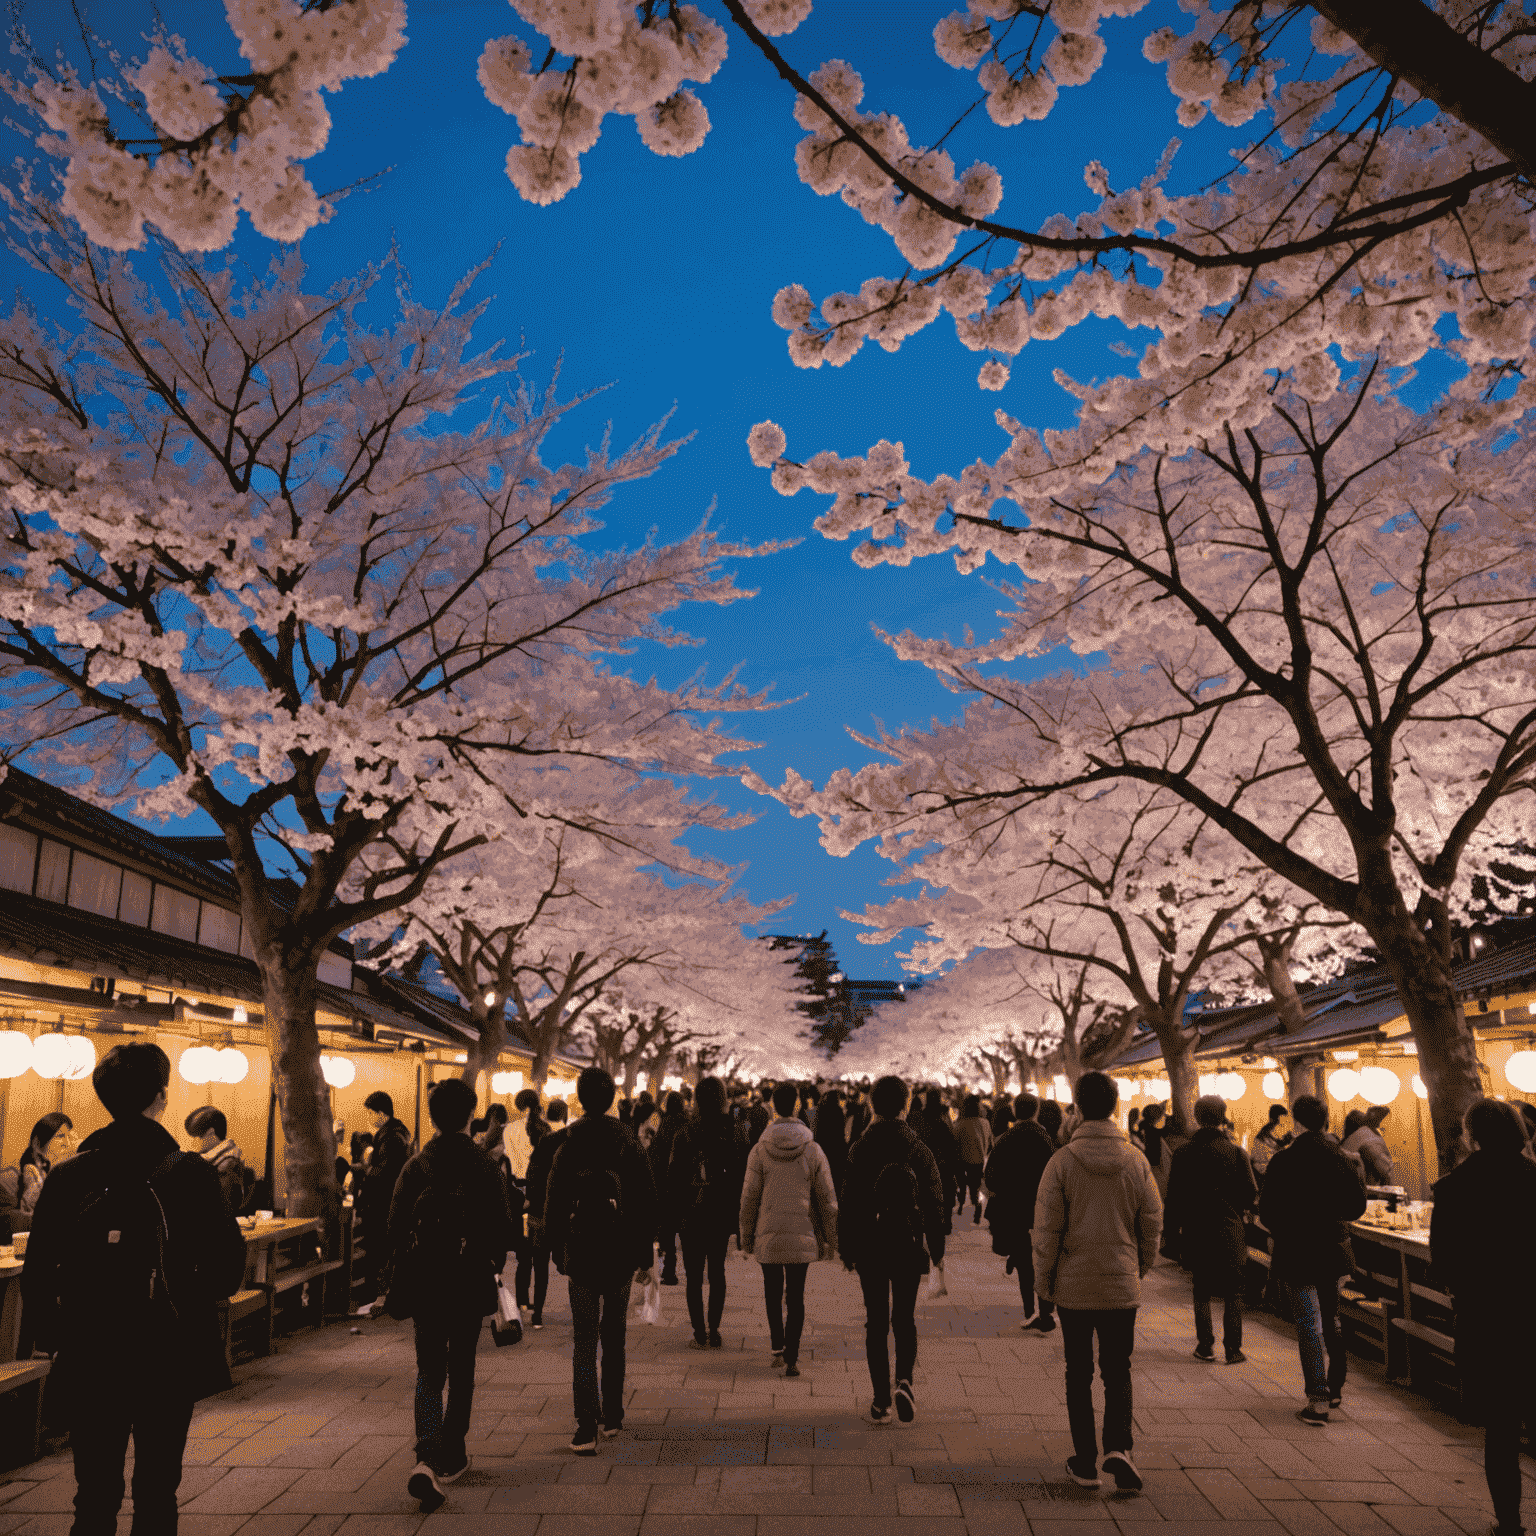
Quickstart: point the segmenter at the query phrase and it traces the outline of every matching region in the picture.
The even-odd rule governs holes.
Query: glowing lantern
[[[1513,1053],[1507,1060],[1504,1069],[1506,1079],[1511,1086],[1523,1092],[1536,1092],[1536,1051],[1524,1050]]]
[[[195,1085],[203,1085],[213,1080],[218,1067],[217,1052],[205,1046],[194,1046],[183,1051],[178,1062],[179,1070],[185,1082]]]
[[[1368,1066],[1360,1072],[1360,1095],[1371,1105],[1388,1105],[1397,1097],[1401,1088],[1401,1083],[1395,1072],[1380,1066]]]
[[[1349,1102],[1358,1096],[1360,1089],[1360,1073],[1352,1068],[1341,1068],[1330,1073],[1327,1079],[1328,1091],[1332,1097],[1342,1103]]]
[[[31,1064],[33,1049],[32,1039],[24,1033],[17,1031],[0,1031],[0,1078],[10,1079],[22,1075]]]
[[[38,1037],[33,1046],[32,1067],[39,1077],[49,1080],[55,1080],[63,1077],[71,1065],[71,1048],[69,1038],[59,1033],[49,1033]]]
[[[227,1047],[216,1052],[217,1060],[215,1077],[211,1080],[233,1085],[243,1081],[249,1071],[249,1064],[244,1052],[232,1047]]]
[[[1115,1079],[1117,1089],[1122,1100],[1132,1099],[1136,1096],[1138,1086],[1134,1080],[1122,1077]]]
[[[1063,1103],[1070,1102],[1072,1095],[1071,1085],[1065,1076],[1058,1074],[1053,1079],[1056,1100]]]
[[[96,1050],[91,1041],[83,1036],[68,1037],[69,1053],[69,1062],[62,1076],[67,1081],[79,1081],[90,1077],[96,1064]]]
[[[1201,1096],[1214,1095],[1220,1093],[1218,1074],[1201,1074],[1198,1079],[1198,1091]]]
[[[320,1061],[322,1075],[325,1081],[330,1087],[341,1089],[351,1086],[356,1074],[355,1064],[345,1057],[322,1055]]]
[[[1285,1079],[1279,1071],[1268,1071],[1262,1081],[1261,1088],[1266,1098],[1275,1101],[1284,1099],[1286,1088]]]
[[[1218,1092],[1230,1103],[1241,1099],[1247,1091],[1247,1081],[1240,1072],[1231,1071],[1218,1075]]]
[[[503,1071],[493,1074],[491,1081],[492,1092],[503,1095],[514,1095],[522,1090],[523,1082],[523,1076],[521,1072],[511,1071]]]

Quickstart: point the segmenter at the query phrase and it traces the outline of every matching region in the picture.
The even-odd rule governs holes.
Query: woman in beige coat
[[[828,1161],[809,1129],[795,1117],[798,1094],[794,1084],[781,1084],[773,1093],[774,1118],[749,1154],[739,1213],[739,1240],[742,1251],[761,1262],[774,1366],[783,1365],[787,1376],[799,1376],[798,1357],[804,1322],[804,1292],[809,1263],[835,1256],[838,1206]]]

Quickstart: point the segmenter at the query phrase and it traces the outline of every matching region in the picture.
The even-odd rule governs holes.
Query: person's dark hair
[[[908,1098],[908,1091],[905,1083],[898,1075],[887,1075],[880,1078],[875,1082],[870,1091],[871,1106],[874,1114],[888,1119],[898,1117],[906,1106]]]
[[[490,1102],[487,1107],[485,1118],[489,1126],[489,1122],[494,1122],[504,1129],[509,1122],[509,1116],[505,1106],[498,1102]]]
[[[1103,1072],[1089,1071],[1079,1077],[1074,1092],[1074,1102],[1086,1120],[1103,1120],[1112,1115],[1118,1103],[1119,1096],[1118,1089],[1113,1079]]]
[[[568,1107],[564,1100],[558,1098],[551,1101],[548,1107],[546,1118],[551,1125],[560,1124],[567,1122],[569,1112]]]
[[[801,1090],[801,1099],[808,1106],[815,1106],[820,1100],[820,1090],[813,1084],[805,1084]]]
[[[1366,1118],[1364,1112],[1359,1110],[1351,1110],[1346,1115],[1341,1133],[1341,1139],[1346,1140],[1355,1132],[1366,1125]]]
[[[760,1100],[764,1102],[771,1102],[775,1089],[774,1085],[766,1082],[759,1085],[758,1091]]]
[[[1310,1095],[1303,1095],[1294,1100],[1291,1111],[1294,1120],[1308,1132],[1324,1131],[1328,1123],[1328,1113],[1326,1105],[1317,1097]]]
[[[1038,1122],[1047,1132],[1054,1142],[1058,1137],[1064,1117],[1060,1104],[1053,1100],[1046,1100],[1039,1103],[1037,1114]]]
[[[188,1135],[200,1137],[212,1130],[219,1142],[228,1136],[227,1118],[222,1111],[212,1106],[201,1106],[188,1115],[184,1123]]]
[[[537,1112],[540,1106],[540,1096],[534,1088],[524,1088],[518,1092],[513,1101],[514,1109],[521,1113],[531,1110]]]
[[[966,1095],[961,1107],[960,1114],[960,1119],[979,1118],[981,1113],[980,1099],[976,1094]]]
[[[98,1098],[115,1120],[142,1114],[168,1086],[171,1067],[169,1058],[158,1045],[148,1041],[130,1041],[113,1047],[97,1065],[92,1074],[92,1083]]]
[[[461,1078],[451,1077],[433,1084],[428,1093],[428,1109],[430,1118],[439,1131],[450,1134],[462,1131],[469,1125],[476,1106],[477,1099],[474,1089]]]
[[[1485,1151],[1508,1155],[1520,1154],[1528,1145],[1523,1116],[1512,1105],[1502,1101],[1483,1097],[1474,1101],[1465,1113],[1464,1124],[1467,1137]]]
[[[697,1087],[695,1098],[696,1108],[700,1120],[712,1120],[726,1114],[727,1095],[723,1082],[716,1076],[707,1076],[700,1081]]]
[[[584,1112],[590,1114],[605,1114],[613,1103],[616,1091],[614,1081],[609,1073],[598,1067],[588,1067],[581,1072],[577,1080],[576,1096]]]
[[[1275,1103],[1270,1105],[1268,1112],[1268,1121],[1271,1128],[1282,1119],[1289,1115],[1289,1109],[1283,1104]]]
[[[1227,1106],[1224,1099],[1216,1095],[1207,1095],[1199,1097],[1194,1106],[1194,1114],[1197,1124],[1204,1128],[1218,1128],[1225,1122],[1227,1115]]]
[[[797,1091],[794,1084],[784,1083],[773,1089],[772,1100],[774,1111],[781,1116],[788,1116],[794,1113],[798,1098]]]
[[[1161,1124],[1165,1117],[1165,1112],[1161,1103],[1154,1103],[1146,1108],[1142,1113],[1141,1122],[1142,1127],[1155,1127]]]
[[[1127,1128],[1129,1133],[1134,1133],[1140,1118],[1140,1109],[1134,1106],[1129,1109],[1127,1117]]]
[[[387,1092],[380,1090],[369,1095],[364,1102],[365,1109],[371,1112],[384,1114],[390,1118],[394,1118],[394,1108],[392,1098]]]
[[[361,1163],[364,1151],[372,1147],[375,1142],[372,1133],[359,1131],[351,1134],[350,1141],[350,1161],[355,1164]]]
[[[1391,1112],[1390,1107],[1383,1105],[1373,1105],[1364,1112],[1364,1123],[1372,1129],[1378,1129]]]
[[[50,1165],[44,1150],[62,1128],[73,1129],[73,1121],[66,1115],[57,1111],[42,1115],[33,1126],[26,1149],[21,1156],[19,1165],[30,1164],[47,1169]]]
[[[1013,1099],[1013,1111],[1017,1121],[1027,1121],[1035,1119],[1041,1109],[1041,1102],[1035,1094],[1028,1092],[1022,1092]]]
[[[942,1091],[937,1088],[932,1088],[927,1091],[924,1103],[924,1112],[927,1123],[934,1125],[947,1122],[947,1108]]]
[[[680,1117],[686,1113],[686,1105],[680,1093],[676,1091],[668,1092],[664,1107],[664,1114],[668,1116]]]

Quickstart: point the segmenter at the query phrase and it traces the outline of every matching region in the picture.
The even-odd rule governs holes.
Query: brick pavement
[[[282,1342],[275,1356],[240,1368],[235,1390],[201,1405],[193,1423],[182,1493],[182,1536],[453,1536],[453,1532],[548,1536],[1085,1536],[1083,1521],[1108,1536],[1267,1536],[1450,1536],[1487,1531],[1491,1517],[1481,1473],[1480,1435],[1354,1362],[1343,1411],[1323,1431],[1298,1424],[1299,1369],[1290,1329],[1262,1316],[1250,1320],[1242,1367],[1195,1363],[1186,1278],[1163,1265],[1147,1281],[1135,1353],[1136,1453],[1147,1487],[1139,1498],[1076,1489],[1062,1471],[1068,1451],[1059,1335],[1023,1337],[1015,1283],[967,1221],[951,1248],[948,1299],[919,1301],[918,1419],[913,1425],[871,1426],[858,1287],[837,1265],[813,1267],[800,1380],[771,1371],[757,1265],[732,1256],[722,1351],[690,1352],[682,1289],[665,1291],[662,1325],[630,1324],[627,1430],[590,1460],[570,1455],[569,1327],[562,1282],[554,1276],[545,1330],[501,1351],[484,1335],[470,1448],[475,1462],[440,1512],[423,1518],[403,1489],[411,1465],[413,1360],[408,1326],[380,1319],[355,1336],[342,1325]],[[0,1535],[65,1536],[74,1484],[68,1455],[57,1454],[0,1479]]]

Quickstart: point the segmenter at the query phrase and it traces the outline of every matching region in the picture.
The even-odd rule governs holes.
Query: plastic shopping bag
[[[654,1266],[645,1276],[641,1284],[641,1298],[638,1310],[639,1321],[649,1325],[659,1324],[661,1320],[661,1287]]]
[[[943,1261],[941,1260],[933,1265],[929,1273],[927,1295],[929,1299],[934,1299],[947,1296],[948,1292]]]
[[[492,1320],[493,1342],[499,1347],[518,1344],[524,1336],[520,1314],[514,1299],[504,1285],[498,1284],[497,1308]]]

